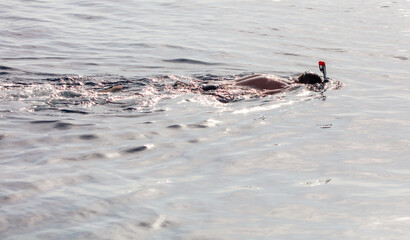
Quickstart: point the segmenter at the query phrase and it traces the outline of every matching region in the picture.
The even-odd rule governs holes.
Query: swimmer
[[[273,77],[269,77],[261,75],[254,75],[245,77],[235,80],[235,84],[241,86],[246,86],[260,90],[264,90],[266,94],[274,94],[286,89],[297,84],[310,84],[310,85],[319,83],[323,83],[321,77],[315,73],[311,72],[306,72],[299,75],[295,81],[291,81],[277,76]]]
[[[165,83],[165,89],[175,92],[190,93],[202,94],[215,96],[218,101],[225,103],[235,101],[236,97],[245,95],[252,96],[262,96],[291,91],[298,88],[302,85],[306,85],[307,88],[314,91],[321,91],[327,86],[323,83],[329,82],[326,76],[326,67],[324,61],[319,61],[319,69],[323,74],[323,78],[317,74],[312,72],[305,72],[296,77],[283,78],[278,76],[267,76],[258,74],[239,78],[234,80],[223,80],[219,78],[212,79],[195,79],[189,82],[177,81],[169,85]],[[119,85],[98,91],[102,93],[111,93],[118,92],[123,90],[123,86]]]
[[[311,72],[306,72],[301,74],[293,81],[276,76],[274,77],[269,77],[262,75],[253,75],[240,78],[235,80],[235,85],[241,86],[245,86],[259,90],[263,90],[265,94],[273,94],[278,93],[296,84],[305,84],[307,85],[320,84],[328,81],[326,74],[326,67],[324,61],[319,61],[319,68],[322,73],[323,71],[323,80],[318,74]],[[213,85],[206,85],[201,88],[205,91],[212,90],[218,88]]]

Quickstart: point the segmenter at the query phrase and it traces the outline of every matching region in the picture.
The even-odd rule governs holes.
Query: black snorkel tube
[[[325,62],[321,60],[320,62],[319,60],[319,69],[323,74],[323,76],[324,82],[328,82],[329,80],[327,79],[326,72],[326,66]]]

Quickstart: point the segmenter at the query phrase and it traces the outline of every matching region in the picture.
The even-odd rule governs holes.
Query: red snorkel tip
[[[326,65],[324,61],[319,61],[319,67],[322,66],[323,67],[324,66],[325,68]]]
[[[319,60],[319,69],[323,74],[324,83],[325,82],[329,81],[328,80],[326,74],[326,66],[325,62],[321,60],[320,62]]]

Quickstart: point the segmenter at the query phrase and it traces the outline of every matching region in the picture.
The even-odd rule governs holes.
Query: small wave
[[[47,124],[59,122],[58,120],[35,120],[37,121],[32,121],[29,123],[34,124]]]
[[[294,53],[286,52],[278,52],[275,54],[287,56],[300,57],[304,57],[304,55]]]
[[[149,148],[146,147],[148,146],[139,146],[137,147],[136,147],[124,150],[125,153],[132,153],[141,152]]]
[[[410,58],[403,56],[393,56],[394,58],[404,61],[408,60]]]
[[[178,63],[189,64],[206,65],[220,65],[220,63],[212,63],[196,60],[184,58],[177,58],[179,59],[174,59],[162,60],[165,62]]]
[[[0,66],[0,70],[16,70],[16,69],[9,67],[1,65]]]
[[[73,13],[75,14],[67,14],[70,16],[81,20],[94,21],[105,20],[106,18],[105,16],[97,15],[83,14],[77,13]]]
[[[6,58],[1,58],[1,60],[42,60],[46,59],[51,60],[64,60],[68,58],[62,57],[8,57]]]
[[[89,114],[88,112],[77,110],[65,109],[61,109],[63,110],[59,110],[63,113],[75,113],[85,115]]]
[[[79,136],[79,139],[84,140],[91,140],[98,139],[98,136],[94,134],[86,134]]]

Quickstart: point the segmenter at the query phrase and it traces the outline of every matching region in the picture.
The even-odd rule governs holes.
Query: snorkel
[[[323,76],[324,82],[328,82],[328,80],[326,74],[326,66],[325,62],[321,60],[320,62],[319,60],[319,69],[323,74]]]

